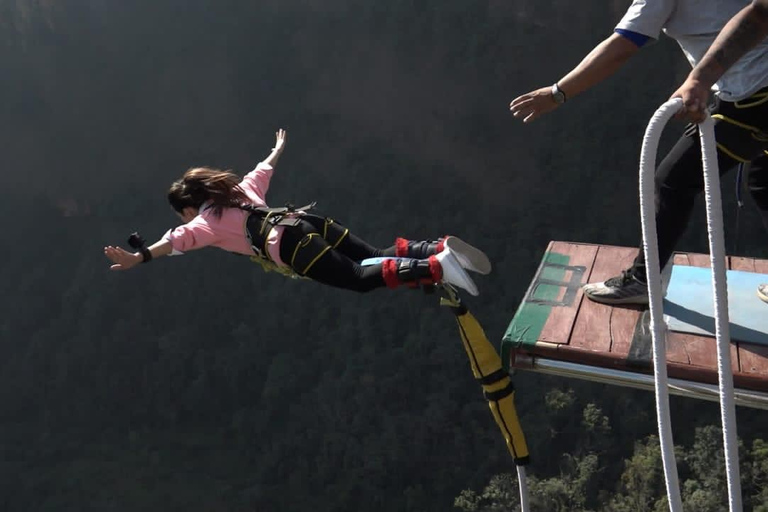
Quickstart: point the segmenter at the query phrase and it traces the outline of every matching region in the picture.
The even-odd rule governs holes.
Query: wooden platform
[[[537,359],[574,363],[594,368],[648,375],[652,375],[652,359],[647,328],[647,306],[607,306],[590,301],[583,296],[581,285],[590,282],[602,281],[616,275],[631,265],[638,249],[632,248],[554,241],[549,244],[541,265],[502,342],[502,359],[512,368],[533,368]],[[714,337],[674,332],[669,332],[667,338],[668,376],[673,379],[710,385],[717,385],[717,351]],[[735,388],[768,394],[768,346],[746,343],[731,339],[731,354]],[[728,269],[768,274],[768,261],[741,257],[728,257]],[[674,258],[674,264],[709,268],[709,255],[677,253]],[[764,310],[768,316],[768,303]]]

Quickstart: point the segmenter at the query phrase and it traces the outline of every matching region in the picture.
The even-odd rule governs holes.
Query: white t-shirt
[[[616,28],[636,32],[657,40],[661,31],[678,42],[691,66],[695,66],[705,54],[725,24],[737,13],[752,2],[748,0],[634,0]],[[712,88],[720,98],[726,101],[737,101],[745,98],[762,88],[768,86],[768,38],[746,54],[728,70]]]

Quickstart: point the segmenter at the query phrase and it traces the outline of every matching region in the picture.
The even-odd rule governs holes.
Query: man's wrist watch
[[[552,85],[551,90],[552,97],[554,102],[559,105],[565,103],[566,99],[566,95],[560,88],[557,82]]]

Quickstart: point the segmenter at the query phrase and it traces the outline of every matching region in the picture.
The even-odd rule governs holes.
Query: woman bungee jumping
[[[168,201],[184,224],[168,231],[161,239],[147,247],[136,233],[128,242],[137,251],[131,252],[116,246],[105,246],[104,253],[112,263],[111,270],[127,270],[162,256],[180,255],[192,250],[210,246],[249,256],[268,270],[274,270],[293,277],[303,277],[331,286],[362,292],[384,287],[395,288],[402,284],[411,287],[442,285],[446,284],[461,288],[474,295],[478,294],[477,287],[464,269],[486,274],[491,270],[490,262],[483,252],[453,236],[441,238],[436,241],[413,241],[398,237],[393,246],[385,249],[375,248],[332,219],[310,213],[314,204],[303,207],[268,208],[265,198],[275,166],[286,145],[286,132],[281,128],[276,134],[276,142],[270,154],[242,179],[230,172],[207,167],[192,168],[172,184],[168,192]]]

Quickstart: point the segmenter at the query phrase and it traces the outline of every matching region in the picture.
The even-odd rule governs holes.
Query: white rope
[[[715,312],[715,332],[716,336],[721,418],[722,425],[729,503],[729,511],[734,512],[741,512],[742,506],[734,393],[730,346],[725,246],[719,173],[714,132],[714,121],[708,116],[699,126],[701,140],[707,217]]]
[[[655,163],[661,131],[666,123],[683,106],[680,98],[666,101],[654,114],[646,130],[641,154],[640,189],[641,214],[648,285],[652,336],[657,415],[668,499],[671,511],[676,512],[682,509],[677,470],[672,439],[668,392],[665,333],[662,309],[662,289],[655,218],[655,194],[654,175]],[[708,115],[706,120],[699,125],[702,145],[702,155],[715,308],[715,318],[720,400],[730,512],[741,512],[742,508],[737,445],[734,393],[730,354],[730,347],[722,208],[713,121]]]
[[[679,109],[681,102],[668,101],[655,112],[646,129],[643,141],[640,160],[640,196],[643,242],[648,288],[650,312],[650,324],[652,336],[654,377],[657,417],[662,459],[668,500],[671,512],[682,512],[682,504],[671,427],[667,374],[666,351],[666,327],[663,318],[660,265],[659,261],[657,233],[655,219],[655,188],[654,179],[659,140],[662,130],[667,122]]]
[[[517,465],[517,475],[519,486],[521,508],[521,512],[530,512],[529,503],[529,494],[527,484],[525,466]]]

